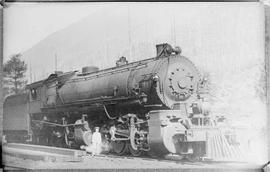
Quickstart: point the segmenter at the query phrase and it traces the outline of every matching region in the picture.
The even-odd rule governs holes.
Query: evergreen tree
[[[4,64],[3,68],[4,76],[4,88],[8,91],[4,93],[7,94],[17,94],[23,92],[25,84],[27,83],[27,80],[25,78],[25,73],[27,69],[27,66],[24,61],[20,59],[21,55],[22,54],[14,54],[16,55],[12,55],[10,59],[5,63]]]

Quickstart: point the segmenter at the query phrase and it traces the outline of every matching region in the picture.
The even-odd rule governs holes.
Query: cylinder
[[[80,128],[75,128],[74,130],[74,134],[76,143],[83,145],[91,145],[92,137],[92,132],[88,130],[89,131],[84,131]]]

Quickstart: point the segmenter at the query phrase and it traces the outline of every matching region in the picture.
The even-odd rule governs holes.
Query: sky
[[[92,3],[90,8],[82,3],[77,3],[73,4],[67,3],[25,3],[7,3],[6,2],[7,6],[4,10],[4,50],[4,58],[5,60],[13,54],[21,53],[29,49],[34,45],[51,34],[66,27],[71,24],[85,17],[90,15],[101,8],[103,4],[97,3]]]
[[[80,20],[85,17],[90,15],[96,11],[97,11],[105,7],[103,3],[91,3],[91,6],[85,5],[86,3],[48,3],[25,3],[7,3],[6,2],[7,6],[4,10],[4,51],[4,61],[13,54],[20,53],[25,51],[43,39],[47,36],[57,31],[62,29],[75,22]],[[262,2],[265,4],[270,5],[270,0],[263,0]]]

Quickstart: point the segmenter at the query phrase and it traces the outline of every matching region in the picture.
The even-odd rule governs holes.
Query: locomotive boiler
[[[101,127],[101,132],[103,136],[103,141],[111,145],[113,151],[119,155],[130,153],[136,157],[147,151],[152,156],[162,156],[170,153],[182,155],[203,156],[205,149],[206,134],[193,127],[191,118],[193,113],[191,106],[198,101],[198,89],[201,82],[200,75],[193,63],[187,58],[181,55],[181,48],[174,48],[168,44],[160,44],[156,46],[157,50],[157,57],[130,63],[128,63],[125,57],[121,57],[117,62],[115,67],[101,70],[93,66],[83,68],[82,72],[74,71],[65,73],[59,72],[52,74],[46,79],[30,84],[27,87],[29,97],[27,102],[29,119],[28,126],[29,140],[36,143],[54,145],[63,144],[70,147],[83,144],[87,145],[91,144],[92,129],[97,126]]]

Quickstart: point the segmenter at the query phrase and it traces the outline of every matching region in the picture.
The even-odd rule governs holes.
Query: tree
[[[4,64],[3,68],[4,74],[4,87],[6,87],[12,95],[13,93],[17,94],[22,92],[27,81],[25,78],[25,75],[24,75],[27,69],[27,66],[24,61],[20,59],[21,55],[20,53],[18,54],[12,55],[10,59],[5,63]]]
[[[266,70],[265,66],[264,61],[260,63],[259,66],[259,74],[257,82],[255,86],[255,89],[257,94],[264,103],[266,100],[266,90],[267,92],[266,84],[267,80],[266,82]]]

